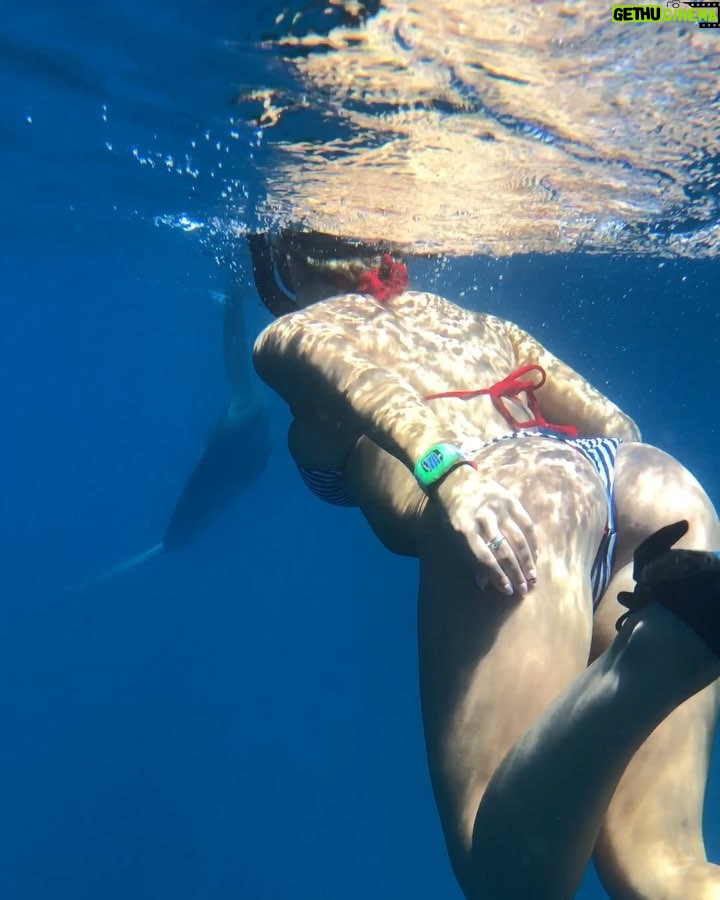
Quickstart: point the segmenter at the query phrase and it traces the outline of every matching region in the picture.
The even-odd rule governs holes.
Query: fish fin
[[[114,578],[139,566],[161,554],[164,550],[164,544],[161,542],[153,547],[110,567],[97,575],[91,577],[67,589],[70,591],[77,591],[86,589]]]

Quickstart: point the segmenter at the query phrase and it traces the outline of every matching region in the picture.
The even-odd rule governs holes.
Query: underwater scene
[[[719,4],[674,2],[639,7],[586,0],[276,0],[31,0],[6,7],[0,32],[2,238],[0,359],[4,370],[0,664],[2,675],[0,896],[9,900],[185,900],[363,898],[532,899],[720,898],[720,751],[713,745],[720,673],[720,582],[709,551],[720,550],[718,424],[712,411],[720,366],[720,51]],[[678,570],[652,566],[677,557],[670,538],[633,553],[650,532],[684,518],[691,524]],[[593,625],[590,583],[598,542],[608,555]],[[658,450],[635,458],[627,447],[639,438]],[[470,449],[464,411],[480,442]],[[543,378],[527,385],[525,362]]]

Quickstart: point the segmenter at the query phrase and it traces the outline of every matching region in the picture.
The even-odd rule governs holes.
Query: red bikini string
[[[573,426],[559,425],[548,423],[541,414],[535,393],[545,382],[547,376],[545,370],[537,364],[531,364],[516,369],[505,378],[488,388],[464,391],[450,391],[426,395],[423,399],[428,400],[446,398],[470,399],[480,395],[489,395],[494,406],[513,430],[535,427],[545,428],[575,438],[579,431]],[[526,401],[534,418],[518,422],[502,402],[504,397],[517,398],[521,393],[526,393]],[[519,380],[531,371],[541,374],[539,381]]]
[[[395,262],[389,253],[382,256],[380,264],[377,268],[368,269],[362,273],[357,280],[356,289],[359,293],[371,295],[381,303],[401,294],[408,288],[409,280],[407,269],[403,263]]]

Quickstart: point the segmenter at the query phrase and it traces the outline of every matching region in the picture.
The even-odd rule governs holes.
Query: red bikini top
[[[545,370],[537,364],[530,364],[516,369],[505,378],[488,388],[462,391],[449,391],[426,395],[423,399],[428,400],[444,398],[452,398],[469,399],[486,394],[490,396],[492,404],[514,431],[534,427],[543,428],[572,437],[577,437],[579,431],[574,426],[551,424],[542,416],[535,393],[545,382],[547,376]],[[518,422],[504,403],[502,398],[516,398],[523,392],[526,396],[526,402],[534,418]],[[539,373],[539,380],[520,380],[530,372]]]

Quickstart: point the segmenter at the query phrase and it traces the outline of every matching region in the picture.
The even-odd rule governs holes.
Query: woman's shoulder
[[[262,332],[258,344],[268,339],[269,331],[275,340],[288,340],[300,334],[308,338],[312,335],[319,339],[343,335],[357,339],[362,334],[367,340],[370,336],[367,326],[384,322],[383,331],[384,340],[390,337],[388,315],[401,332],[429,333],[435,336],[462,337],[466,340],[476,337],[483,341],[492,334],[497,337],[506,336],[508,323],[498,317],[467,308],[433,291],[408,290],[383,302],[358,293],[344,294],[325,299],[278,319]]]
[[[391,303],[404,312],[411,314],[416,321],[426,320],[427,326],[438,332],[445,330],[454,333],[460,328],[467,337],[475,334],[481,337],[486,337],[489,331],[501,336],[506,333],[509,323],[494,315],[469,308],[436,292],[424,291],[408,291]]]

